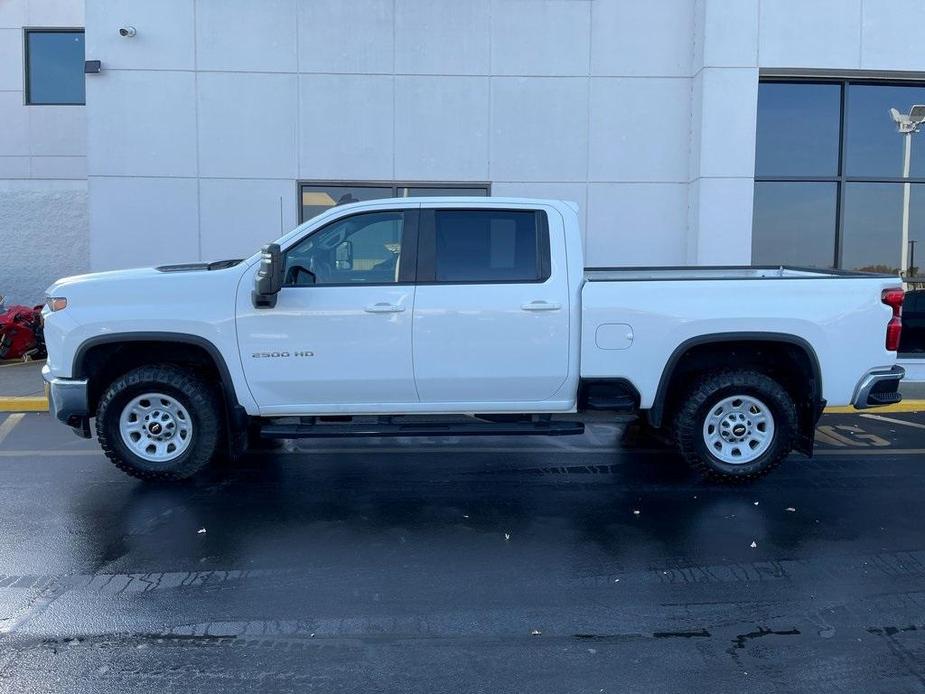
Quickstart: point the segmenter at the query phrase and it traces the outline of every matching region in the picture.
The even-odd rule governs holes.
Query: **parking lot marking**
[[[0,450],[0,458],[23,457],[61,457],[84,456],[103,456],[102,451],[90,450]]]
[[[869,419],[891,423],[920,429],[925,429],[925,425],[919,423],[911,422],[883,416],[871,414],[863,414],[859,416]]]
[[[12,413],[0,424],[0,442],[1,444],[18,423],[25,417],[25,413]]]
[[[824,425],[817,427],[817,442],[825,444],[840,447],[850,446],[855,447],[889,447],[891,442],[874,434],[868,433],[854,425]],[[851,434],[854,438],[844,435],[845,433]]]
[[[855,457],[859,456],[882,457],[913,455],[918,455],[925,456],[925,448],[906,449],[882,448],[880,449],[842,449],[836,450],[832,449],[814,450],[814,456],[850,456]]]
[[[893,413],[906,412],[916,412],[925,411],[925,399],[904,399],[902,402],[891,405],[879,406],[875,409],[879,412]],[[852,406],[831,406],[824,409],[825,414],[858,414],[858,410]]]

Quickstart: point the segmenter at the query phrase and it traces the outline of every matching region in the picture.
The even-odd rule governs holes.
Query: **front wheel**
[[[776,380],[756,370],[741,369],[716,372],[700,377],[692,386],[675,416],[675,432],[679,449],[690,466],[706,477],[727,482],[751,480],[766,474],[781,462],[791,452],[797,426],[797,413],[792,397]]]
[[[108,388],[100,400],[96,418],[97,435],[103,451],[116,466],[128,474],[145,480],[178,480],[188,478],[209,464],[219,447],[222,427],[221,403],[213,387],[192,371],[171,365],[158,365],[137,368],[116,379]]]

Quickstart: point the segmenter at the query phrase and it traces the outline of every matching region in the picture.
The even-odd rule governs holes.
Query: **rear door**
[[[414,375],[419,397],[423,403],[525,403],[552,400],[567,378],[569,369],[569,297],[563,233],[550,234],[547,211],[527,208],[438,208],[421,210],[417,284],[413,320]]]

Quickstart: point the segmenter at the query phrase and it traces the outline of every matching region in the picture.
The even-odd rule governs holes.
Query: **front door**
[[[536,403],[574,398],[574,394],[558,395],[569,374],[569,294],[566,267],[558,259],[565,258],[564,240],[559,226],[551,235],[545,211],[529,209],[436,209],[421,209],[418,283],[414,312],[414,371],[418,390],[422,403],[484,403],[488,410],[493,403]]]
[[[412,317],[415,289],[413,284],[417,210],[363,212],[330,222],[284,250],[284,284],[274,308],[255,309],[250,300],[250,286],[245,280],[239,289],[237,327],[240,352],[247,383],[263,414],[394,410],[418,401],[412,367]]]

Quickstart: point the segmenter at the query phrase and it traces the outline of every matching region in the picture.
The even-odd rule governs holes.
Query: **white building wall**
[[[87,271],[89,267],[89,226],[87,210],[86,153],[86,111],[84,106],[27,106],[24,99],[24,27],[84,27],[83,0],[1,0],[0,5],[0,295],[6,295],[7,303],[37,303],[42,301],[44,289],[58,277]]]
[[[687,262],[693,0],[664,0],[646,5],[628,0],[369,0],[277,0],[255,3],[244,0],[172,0],[156,3],[92,0],[88,3],[87,57],[103,60],[103,73],[88,78],[92,242],[90,255],[95,269],[137,264],[139,240],[156,236],[158,242],[144,245],[144,263],[188,260],[192,251],[207,258],[249,253],[297,222],[297,180],[491,181],[493,193],[577,199],[589,221],[589,262],[601,264]],[[135,39],[121,39],[116,30],[124,23],[138,28]]]
[[[749,263],[750,259],[756,110],[759,71],[816,70],[925,71],[916,40],[925,16],[925,5],[909,0],[502,0],[178,0],[87,0],[87,58],[103,60],[103,73],[88,77],[91,264],[95,269],[247,254],[297,222],[297,180],[491,182],[494,194],[577,199],[586,218],[589,264]],[[136,38],[121,39],[117,29],[129,23],[138,29]]]

